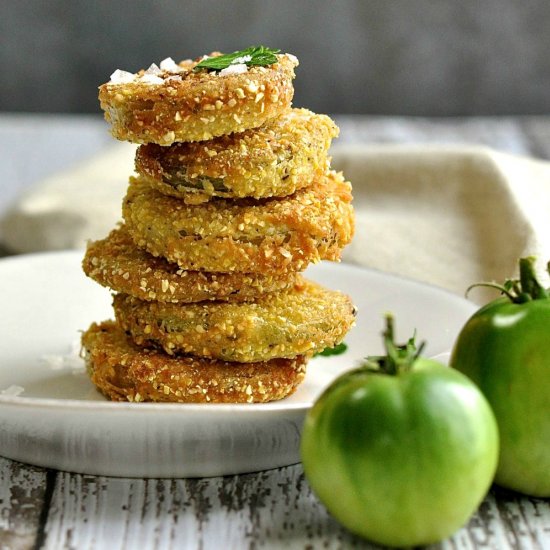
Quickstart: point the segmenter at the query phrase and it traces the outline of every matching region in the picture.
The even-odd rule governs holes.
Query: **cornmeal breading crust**
[[[294,91],[292,82],[297,61],[295,57],[287,54],[279,54],[277,63],[269,66],[250,67],[245,73],[225,75],[204,70],[193,72],[193,68],[201,59],[180,62],[181,72],[175,75],[165,71],[161,74],[162,84],[144,82],[139,79],[126,83],[105,83],[99,87],[99,98],[101,107],[105,112],[105,117],[112,125],[111,132],[115,138],[136,143],[156,143],[160,145],[170,145],[175,142],[208,140],[214,137],[261,126],[268,120],[289,111]],[[221,55],[216,52],[210,55]]]
[[[310,355],[340,343],[355,321],[355,309],[349,297],[337,291],[329,290],[314,282],[302,279],[301,284],[292,289],[260,297],[254,302],[231,303],[227,302],[208,302],[180,305],[143,301],[124,294],[115,295],[113,302],[116,319],[122,329],[128,332],[137,345],[155,345],[163,348],[168,354],[183,353],[229,361],[246,362],[266,361],[278,357],[290,358],[303,354]]]
[[[143,145],[138,149],[136,157],[136,171],[149,178],[152,185],[165,194],[181,198],[190,203],[204,202],[213,196],[228,198],[286,196],[310,184],[312,180],[326,172],[329,163],[328,152],[332,139],[338,135],[338,128],[327,115],[317,115],[305,109],[292,109],[290,112],[270,121],[263,127],[214,139],[207,142],[179,143],[166,147],[153,144]]]
[[[264,294],[291,287],[299,277],[296,273],[253,274],[236,272],[232,273],[214,273],[182,270],[177,264],[169,262],[163,258],[155,257],[136,246],[128,234],[124,226],[114,230],[104,239],[89,243],[83,262],[83,269],[86,274],[100,284],[116,291],[134,296],[142,300],[178,303],[197,302],[208,300],[251,301]]]
[[[339,261],[342,248],[352,239],[354,225],[351,186],[340,174],[332,171],[315,180],[310,186],[288,197],[255,200],[251,199],[226,200],[218,199],[199,205],[188,205],[176,198],[163,195],[153,188],[142,178],[133,178],[123,203],[123,215],[128,230],[136,245],[179,265],[182,269],[221,272],[272,273],[304,270],[310,263],[325,259]]]
[[[197,403],[248,403],[278,400],[292,394],[304,377],[307,358],[302,356],[291,359],[276,359],[261,363],[233,363],[194,357],[172,357],[156,350],[137,347],[112,320],[93,325],[82,335],[82,342],[85,353],[87,368],[92,381],[102,393],[112,400],[139,402],[143,401]]]

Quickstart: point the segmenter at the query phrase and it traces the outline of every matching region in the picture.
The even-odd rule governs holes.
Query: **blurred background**
[[[443,0],[279,0],[275,1],[241,0],[233,1],[193,0],[121,1],[103,0],[6,0],[1,3],[0,24],[2,43],[0,50],[0,110],[12,112],[98,113],[97,88],[117,68],[134,72],[171,55],[176,61],[215,50],[232,51],[259,43],[296,54],[301,63],[297,73],[295,106],[306,106],[317,112],[429,116],[533,114],[550,113],[550,3],[545,0]]]

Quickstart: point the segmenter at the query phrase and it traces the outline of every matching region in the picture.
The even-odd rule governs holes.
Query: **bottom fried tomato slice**
[[[190,356],[174,357],[157,350],[135,345],[113,321],[106,321],[100,324],[94,324],[81,336],[88,371],[92,381],[101,392],[111,400],[138,402],[144,401],[157,402],[206,403],[257,403],[279,400],[293,393],[304,377],[307,358],[302,355],[291,359],[275,359],[266,362],[246,363],[227,362]]]

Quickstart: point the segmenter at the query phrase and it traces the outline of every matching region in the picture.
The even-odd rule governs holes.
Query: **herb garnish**
[[[322,356],[326,357],[335,355],[339,355],[343,353],[347,350],[348,347],[346,343],[342,342],[341,343],[336,345],[336,346],[328,348],[326,348],[322,351],[314,355],[317,356]]]
[[[271,49],[264,46],[251,46],[251,47],[238,51],[232,53],[219,56],[208,57],[196,65],[193,70],[196,71],[203,69],[211,71],[220,71],[232,65],[239,64],[245,64],[248,66],[264,66],[276,63],[278,59],[276,55],[281,51],[278,49]]]

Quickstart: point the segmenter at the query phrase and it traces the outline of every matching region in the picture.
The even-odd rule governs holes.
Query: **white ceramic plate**
[[[261,470],[299,462],[300,431],[305,413],[322,390],[340,373],[355,366],[363,356],[381,352],[382,315],[387,312],[395,313],[398,339],[406,340],[416,327],[419,338],[428,340],[427,354],[445,359],[462,324],[476,308],[473,304],[446,291],[386,274],[343,264],[322,264],[308,269],[308,276],[330,287],[350,294],[359,309],[357,325],[346,339],[349,349],[344,355],[314,358],[309,364],[306,379],[294,395],[280,402],[248,405],[216,405],[125,403],[108,402],[97,392],[86,376],[82,360],[78,358],[79,332],[92,322],[112,317],[109,292],[85,277],[80,268],[82,252],[62,252],[15,257],[0,260],[0,453],[5,457],[45,467],[91,474],[136,477],[189,477],[222,475]]]

